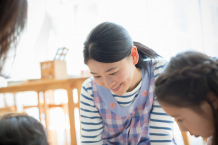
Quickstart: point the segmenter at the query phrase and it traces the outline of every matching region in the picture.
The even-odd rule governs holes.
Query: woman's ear
[[[134,45],[131,49],[131,55],[133,59],[133,64],[136,65],[137,64],[139,59],[139,55],[137,49],[136,45],[135,47]]]

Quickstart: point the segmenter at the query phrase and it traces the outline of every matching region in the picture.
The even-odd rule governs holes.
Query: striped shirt
[[[91,79],[87,79],[83,84],[82,86],[80,102],[80,110],[81,132],[81,144],[84,145],[102,145],[103,143],[101,137],[103,129],[103,125],[104,125],[98,110],[95,106],[93,98],[93,93],[92,88]],[[172,141],[172,136],[173,118],[167,115],[155,98],[154,97],[153,108],[150,117],[150,131],[149,129],[150,135],[150,139],[151,145],[169,145],[173,144]],[[112,92],[113,95],[116,100],[120,106],[125,107],[129,106],[135,99],[137,96],[141,87],[142,82],[140,82],[137,87],[130,92],[126,92],[124,95],[120,96],[116,95]],[[165,61],[158,61],[154,66],[154,72],[155,78],[159,75],[163,68],[165,64]]]

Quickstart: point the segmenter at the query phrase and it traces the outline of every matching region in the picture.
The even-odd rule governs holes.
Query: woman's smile
[[[114,92],[116,92],[121,88],[122,82],[121,84],[117,86],[110,89],[111,90]]]

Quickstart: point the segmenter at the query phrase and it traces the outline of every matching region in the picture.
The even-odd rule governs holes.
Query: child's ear
[[[135,47],[134,45],[131,49],[131,55],[133,59],[133,64],[136,65],[137,64],[139,59],[139,55],[137,49],[136,45]]]
[[[218,96],[216,96],[213,92],[209,92],[207,96],[208,99],[212,104],[217,111],[218,108]]]

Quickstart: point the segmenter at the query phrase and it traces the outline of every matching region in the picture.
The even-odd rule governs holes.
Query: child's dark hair
[[[110,22],[103,22],[95,27],[90,33],[87,38],[84,44],[84,48],[83,52],[84,58],[84,63],[87,64],[90,59],[105,63],[111,63],[119,61],[126,57],[130,56],[132,47],[135,46],[137,47],[139,55],[139,60],[137,65],[135,66],[138,68],[142,68],[143,65],[146,69],[147,68],[146,63],[144,63],[145,58],[146,59],[152,58],[156,58],[159,56],[156,52],[144,45],[138,42],[133,42],[132,39],[129,34],[125,28],[117,24]]]
[[[47,141],[47,137],[43,127],[41,123],[34,118],[30,116],[23,114],[14,113],[10,113],[1,117],[0,122],[0,145],[48,145]]]
[[[172,58],[164,71],[157,79],[155,83],[155,93],[157,97],[158,101],[177,106],[182,107],[187,107],[191,108],[197,112],[200,111],[196,109],[203,101],[207,101],[210,105],[213,111],[215,126],[215,132],[213,141],[213,145],[218,145],[218,116],[217,112],[211,102],[207,97],[208,93],[213,93],[218,98],[218,60],[210,57],[204,54],[197,52],[190,51],[184,52],[179,54]]]

